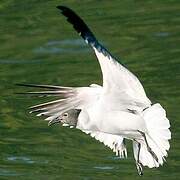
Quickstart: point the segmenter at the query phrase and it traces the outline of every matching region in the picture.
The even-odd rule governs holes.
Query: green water
[[[43,98],[39,99],[15,95],[15,93],[25,91],[26,89],[14,86],[15,83],[28,83],[49,84],[69,86],[86,86],[92,83],[101,83],[101,74],[99,66],[93,53],[89,47],[85,45],[81,39],[55,7],[60,4],[64,4],[76,10],[85,20],[99,39],[116,57],[120,57],[124,63],[139,77],[144,86],[148,96],[154,102],[159,102],[166,108],[168,117],[171,123],[172,138],[169,156],[164,166],[157,169],[151,169],[145,168],[143,179],[179,179],[180,173],[180,140],[180,114],[179,110],[180,98],[180,0],[152,0],[145,1],[123,0],[105,1],[89,0],[85,1],[75,0],[60,1],[34,0],[30,1],[0,0],[0,114],[0,179],[37,180],[46,179],[51,180],[62,179],[93,180],[142,179],[137,174],[132,153],[131,143],[128,144],[128,158],[123,160],[117,159],[112,151],[97,141],[77,130],[58,126],[48,127],[46,122],[28,113],[27,107],[48,100]]]

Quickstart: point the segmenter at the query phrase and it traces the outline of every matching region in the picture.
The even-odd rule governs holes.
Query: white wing
[[[97,102],[100,97],[102,93],[102,87],[94,84],[89,87],[76,87],[78,88],[72,87],[52,86],[48,85],[44,85],[26,84],[20,84],[18,85],[24,86],[40,88],[42,89],[42,88],[46,89],[45,91],[27,92],[22,94],[26,94],[40,96],[55,96],[59,98],[58,100],[52,101],[45,103],[40,104],[30,107],[30,113],[36,113],[37,116],[43,116],[47,118],[44,120],[50,121],[59,117],[62,113],[67,111],[71,109],[85,109]]]
[[[137,77],[126,68],[115,60],[110,54],[104,55],[103,51],[99,51],[94,47],[95,52],[101,67],[102,72],[103,76],[103,97],[101,97],[105,100],[103,101],[110,102],[111,110],[114,106],[115,109],[119,104],[120,107],[125,105],[131,109],[131,107],[136,106],[142,107],[144,108],[150,105],[151,103],[149,99],[147,97],[143,88],[143,87]]]
[[[70,87],[54,86],[45,85],[25,84],[21,84],[22,86],[35,87],[48,89],[48,91],[28,92],[26,92],[26,94],[42,96],[56,96],[61,97],[60,99],[56,100],[30,107],[31,113],[37,113],[37,116],[45,116],[46,120],[50,121],[59,117],[62,113],[71,109],[86,109],[91,106],[98,101],[102,93],[102,87],[94,84],[89,87],[82,87],[74,88]],[[90,131],[84,130],[80,128],[81,130],[87,134],[90,134],[90,136],[103,143],[111,149],[121,158],[127,157],[127,151],[125,145],[123,141],[123,137],[116,135],[109,134],[97,131]],[[84,124],[85,119],[82,123]]]
[[[66,7],[62,6],[58,6],[58,9],[60,9],[62,14],[67,17],[67,21],[71,23],[76,31],[80,34],[83,39],[93,48],[100,64],[103,76],[103,96],[102,98],[105,104],[109,104],[109,107],[113,110],[118,108],[121,109],[124,107],[128,108],[133,109],[138,106],[144,108],[150,105],[151,103],[149,99],[147,98],[144,90],[141,84],[135,75],[134,75],[127,69],[121,64],[118,63],[112,56],[97,40],[91,31],[81,18],[70,9]]]

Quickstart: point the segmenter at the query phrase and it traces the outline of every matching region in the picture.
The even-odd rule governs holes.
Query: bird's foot
[[[136,162],[136,165],[139,176],[142,176],[143,175],[143,171],[142,164],[140,162]]]

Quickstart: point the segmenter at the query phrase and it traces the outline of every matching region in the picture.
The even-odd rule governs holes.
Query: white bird
[[[142,85],[135,75],[128,70],[123,64],[118,63],[114,57],[100,44],[83,20],[69,8],[62,6],[58,6],[62,14],[67,17],[67,21],[71,23],[74,28],[85,41],[88,44],[92,47],[97,57],[102,71],[103,81],[103,86],[93,84],[88,87],[69,87],[27,84],[20,84],[24,86],[36,87],[48,89],[47,91],[31,92],[26,92],[29,94],[34,94],[44,96],[59,96],[58,100],[45,103],[30,107],[31,111],[37,113],[37,116],[45,116],[50,125],[59,122],[63,123],[64,126],[70,125],[70,128],[74,126],[108,146],[121,157],[127,157],[127,152],[124,139],[132,140],[133,144],[133,149],[136,165],[139,175],[143,174],[142,166],[148,166],[149,168],[158,167],[163,164],[168,151],[170,147],[169,141],[171,138],[170,126],[169,121],[166,116],[166,112],[160,104],[152,104],[148,97],[147,97]]]

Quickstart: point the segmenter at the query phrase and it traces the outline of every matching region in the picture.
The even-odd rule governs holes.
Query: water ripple
[[[82,39],[68,39],[64,40],[53,40],[48,42],[41,46],[34,49],[33,51],[34,53],[49,54],[67,53],[87,53],[89,51],[89,47],[86,44]]]
[[[38,64],[44,62],[44,60],[14,60],[0,59],[0,64]]]
[[[22,156],[11,156],[6,158],[8,159],[6,160],[13,162],[19,163],[34,164],[34,163],[41,164],[46,164],[49,162],[47,160],[43,161],[37,160],[38,161],[33,160],[28,157]]]
[[[32,164],[36,162],[27,157],[22,156],[16,157],[18,156],[9,156],[11,157],[7,157],[8,162],[9,161],[18,162],[23,162],[28,164]]]
[[[13,171],[12,171],[5,169],[0,168],[0,176],[18,176],[23,174],[19,174]]]
[[[103,170],[111,170],[115,168],[111,166],[96,166],[93,168]]]
[[[156,32],[154,35],[154,36],[163,38],[166,37],[170,36],[170,33],[168,32]]]

